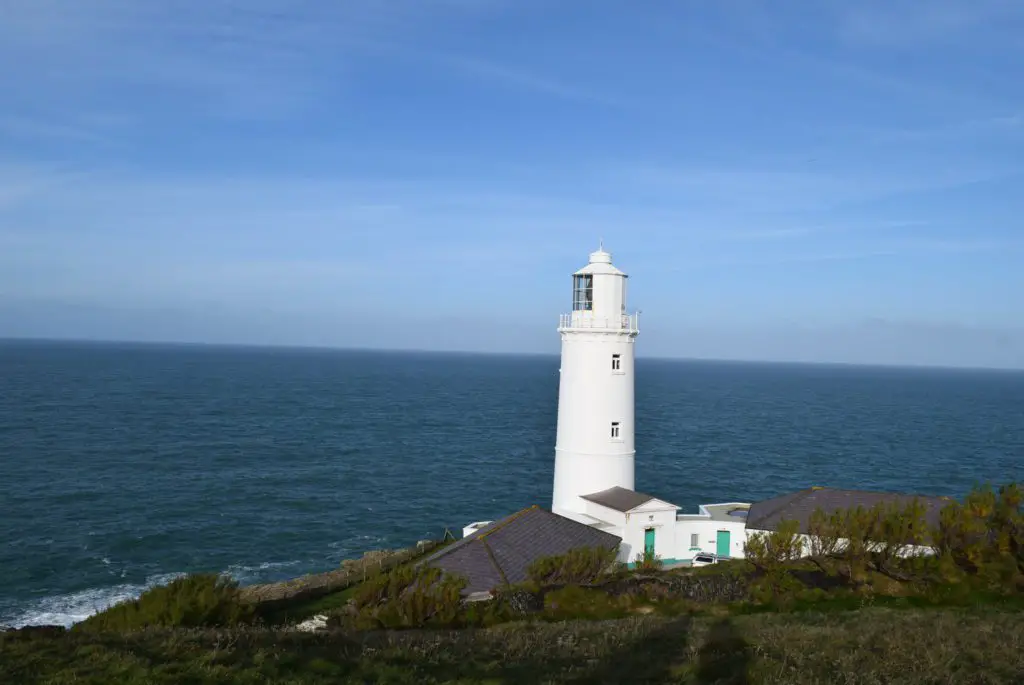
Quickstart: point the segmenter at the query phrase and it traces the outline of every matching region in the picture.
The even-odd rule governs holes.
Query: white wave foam
[[[286,568],[298,565],[300,561],[290,561],[286,562],[264,562],[258,565],[254,566],[233,565],[228,567],[226,572],[231,578],[240,583],[244,583],[262,578],[262,572],[274,569]]]
[[[61,625],[68,627],[118,603],[134,599],[150,588],[167,583],[186,574],[180,572],[149,576],[144,584],[122,584],[104,588],[95,588],[73,593],[40,599],[18,614],[0,617],[0,625],[12,628],[41,625]],[[299,561],[266,562],[253,566],[232,565],[225,572],[239,583],[259,579],[264,571],[299,565]],[[111,560],[104,558],[103,563],[109,566]],[[126,572],[122,569],[120,576],[124,576]]]
[[[40,599],[19,614],[9,618],[0,619],[0,623],[12,628],[42,625],[60,625],[68,627],[118,603],[135,599],[143,592],[152,587],[169,582],[185,574],[173,573],[150,576],[144,584],[125,584],[104,588],[89,589],[84,591]]]

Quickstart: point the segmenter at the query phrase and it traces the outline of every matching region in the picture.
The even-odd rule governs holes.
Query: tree
[[[897,567],[899,560],[907,557],[915,546],[923,544],[927,541],[927,530],[925,522],[925,507],[919,500],[915,499],[905,505],[894,503],[881,503],[870,509],[871,550],[876,570],[898,580],[909,580],[904,575],[898,572]]]
[[[840,529],[844,540],[840,547],[839,557],[844,563],[845,571],[849,580],[853,582],[861,582],[867,569],[867,562],[873,547],[872,537],[874,533],[874,524],[875,516],[869,511],[860,506],[839,512]]]
[[[1024,574],[1024,512],[1021,507],[1024,503],[1024,494],[1019,486],[1015,482],[1000,487],[996,504],[993,511],[992,522],[992,528],[998,553],[1012,559],[1019,573]]]
[[[836,512],[828,515],[819,507],[813,512],[808,523],[808,556],[824,573],[830,572],[825,562],[837,555],[842,548],[844,524],[842,513]]]
[[[758,532],[748,535],[744,548],[745,558],[757,568],[762,571],[767,572],[773,571],[787,562],[802,557],[803,543],[799,535],[799,523],[795,521],[781,521],[773,532]]]
[[[945,569],[973,576],[982,576],[990,582],[1004,583],[1019,580],[1024,573],[1024,514],[1022,510],[1024,496],[1019,485],[1011,483],[994,490],[991,486],[977,487],[960,503],[952,503],[941,510],[939,524],[932,532],[932,546]]]
[[[965,499],[963,504],[954,502],[941,509],[939,525],[933,532],[933,541],[932,545],[940,559],[967,574],[974,575],[980,572],[990,555],[991,538],[990,521],[996,505],[996,495],[990,488],[975,488]]]

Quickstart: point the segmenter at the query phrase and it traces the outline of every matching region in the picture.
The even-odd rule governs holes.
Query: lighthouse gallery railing
[[[614,317],[599,317],[581,316],[575,317],[571,314],[560,314],[559,330],[580,329],[590,329],[619,331],[634,334],[639,333],[639,313]]]

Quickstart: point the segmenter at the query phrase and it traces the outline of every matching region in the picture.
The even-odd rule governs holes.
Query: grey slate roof
[[[623,513],[657,498],[652,496],[616,486],[606,490],[581,496],[584,499]]]
[[[622,541],[619,537],[534,506],[483,527],[474,534],[437,551],[426,558],[421,564],[466,577],[468,581],[464,594],[488,591],[506,584],[515,584],[527,580],[527,567],[538,558],[563,554],[573,549],[584,547],[614,548]]]
[[[880,503],[894,503],[905,506],[916,499],[925,507],[925,521],[930,526],[938,525],[940,510],[953,501],[945,497],[911,495],[905,494],[813,487],[752,504],[747,517],[746,528],[752,530],[774,530],[782,520],[795,520],[800,523],[800,533],[807,533],[809,520],[819,507],[827,514],[860,506],[867,510]]]

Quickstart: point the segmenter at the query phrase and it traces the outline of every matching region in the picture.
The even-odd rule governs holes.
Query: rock
[[[544,610],[544,597],[539,593],[516,589],[504,594],[503,598],[507,603],[510,609],[517,614],[528,614],[538,612]]]
[[[294,626],[295,630],[303,632],[318,632],[327,630],[328,624],[328,618],[326,615],[318,614]]]
[[[6,628],[3,632],[8,635],[30,638],[37,637],[50,637],[62,635],[66,632],[66,627],[58,625],[40,625],[38,626],[26,626],[19,628]]]

